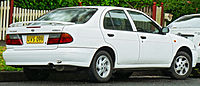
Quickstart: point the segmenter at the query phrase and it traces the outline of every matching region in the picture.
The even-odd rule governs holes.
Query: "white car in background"
[[[113,75],[117,77],[129,77],[132,73],[131,71],[127,72],[120,72],[124,69],[158,69],[162,69],[169,73],[172,78],[179,79],[184,79],[188,77],[192,69],[196,65],[197,55],[196,49],[194,45],[190,40],[168,33],[169,29],[167,28],[163,28],[152,19],[142,12],[132,9],[119,7],[97,6],[81,6],[79,7],[71,7],[61,8],[54,10],[34,21],[23,23],[24,22],[12,24],[10,28],[7,31],[6,41],[7,45],[7,50],[2,54],[5,60],[7,65],[20,67],[24,67],[24,72],[29,79],[34,80],[41,80],[47,78],[49,74],[47,70],[54,69],[58,71],[63,71],[68,68],[72,67],[88,69],[90,80],[98,82],[107,82],[111,77]]]
[[[197,62],[200,63],[200,14],[191,14],[189,15],[185,15],[177,19],[171,23],[167,26],[170,30],[170,31],[171,34],[175,34],[186,38],[190,40],[194,43],[196,48],[197,48],[198,55],[198,59]]]

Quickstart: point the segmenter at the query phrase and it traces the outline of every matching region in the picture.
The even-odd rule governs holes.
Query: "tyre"
[[[24,74],[26,75],[27,79],[35,81],[44,80],[46,80],[47,79],[49,75],[49,71],[40,69],[34,69],[24,68]]]
[[[115,71],[117,72],[113,73],[113,77],[119,79],[125,79],[129,78],[132,74],[134,72],[130,71]]]
[[[89,77],[91,81],[96,82],[105,82],[109,81],[112,75],[113,67],[113,62],[109,53],[105,51],[101,50],[102,51],[99,51],[94,55],[93,60],[90,66],[89,71]]]
[[[186,52],[182,51],[181,51],[177,53],[173,61],[169,71],[170,71],[170,76],[175,79],[186,79],[190,74],[192,70],[192,62],[191,58]]]

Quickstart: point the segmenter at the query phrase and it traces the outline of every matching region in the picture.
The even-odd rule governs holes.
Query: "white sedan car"
[[[90,80],[98,82],[105,82],[109,80],[113,74],[116,77],[129,77],[132,73],[131,71],[123,72],[123,69],[129,70],[138,69],[162,69],[169,73],[172,78],[179,79],[184,79],[188,77],[191,72],[192,67],[195,67],[197,58],[196,48],[192,42],[184,38],[168,33],[169,29],[167,28],[163,28],[145,14],[137,10],[119,7],[97,6],[82,6],[78,7],[69,7],[56,9],[39,18],[35,21],[27,22],[21,22],[13,24],[11,26],[7,31],[6,41],[7,45],[7,50],[3,54],[6,64],[11,66],[22,67],[24,68],[24,72],[29,79],[34,80],[42,80],[48,77],[48,70],[53,69],[59,71],[64,71],[70,68],[79,68],[88,69]]]

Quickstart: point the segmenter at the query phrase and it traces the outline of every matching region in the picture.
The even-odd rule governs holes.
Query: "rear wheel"
[[[192,63],[191,58],[186,52],[182,51],[181,51],[177,53],[170,68],[170,74],[172,78],[179,79],[186,79],[190,74],[192,70]]]
[[[101,50],[102,51],[98,51],[95,55],[89,69],[89,76],[91,81],[98,82],[105,82],[109,81],[110,77],[111,79],[113,68],[113,64],[110,54],[108,52]]]
[[[24,68],[24,72],[26,76],[29,80],[39,81],[40,80],[46,80],[47,79],[49,75],[49,71],[41,69],[34,69]]]

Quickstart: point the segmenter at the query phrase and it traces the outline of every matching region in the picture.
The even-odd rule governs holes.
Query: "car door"
[[[123,10],[108,10],[110,11],[106,11],[103,21],[103,32],[105,40],[105,41],[113,47],[114,47],[115,50],[117,55],[117,59],[116,59],[118,64],[124,65],[128,65],[133,64],[138,62],[139,52],[139,41],[137,33],[133,31],[132,27],[128,18]]]
[[[137,29],[137,32],[139,36],[140,40],[140,53],[139,62],[145,64],[168,64],[170,63],[170,59],[172,56],[172,42],[170,36],[167,34],[162,34],[161,31],[161,27],[157,24],[150,18],[143,14],[139,12],[132,11],[128,11],[128,12],[132,18],[133,21]]]

